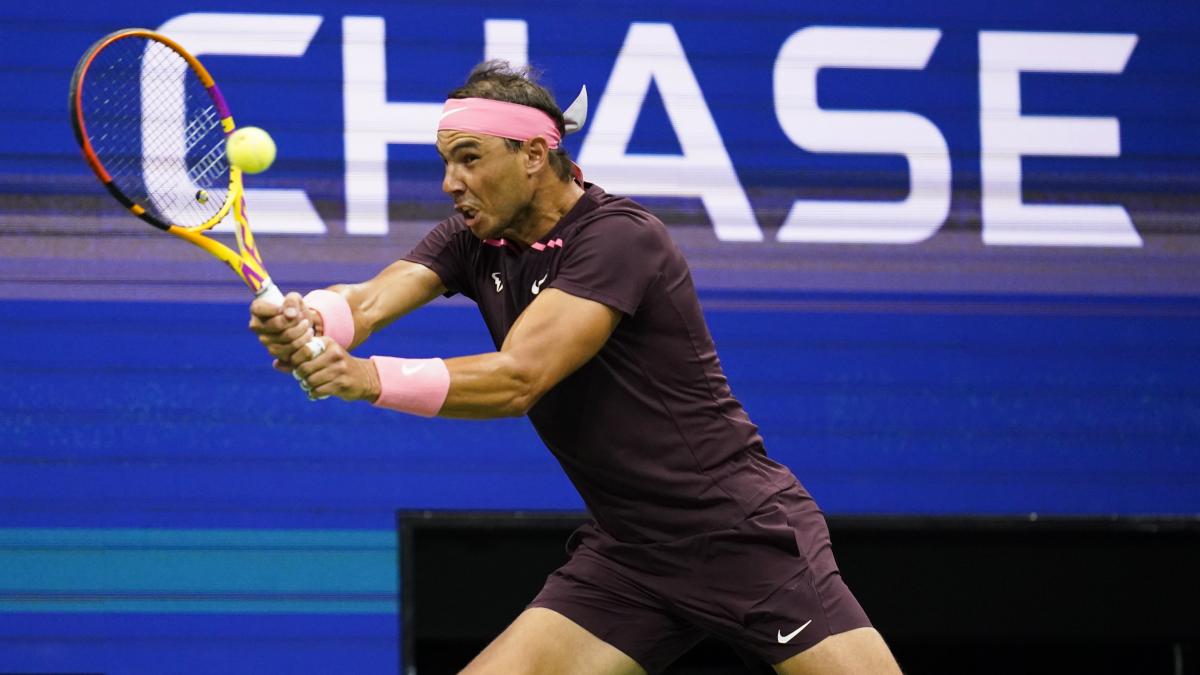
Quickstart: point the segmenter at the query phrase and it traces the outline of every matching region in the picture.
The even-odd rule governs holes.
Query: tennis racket
[[[70,114],[75,136],[91,169],[114,198],[144,222],[194,244],[228,265],[257,297],[279,307],[284,297],[267,273],[247,220],[241,169],[228,162],[225,139],[236,129],[229,107],[210,74],[200,62],[171,39],[147,29],[121,29],[102,38],[89,48],[74,70],[69,93]],[[238,252],[205,234],[233,212]],[[308,345],[315,355],[325,344],[315,337]]]

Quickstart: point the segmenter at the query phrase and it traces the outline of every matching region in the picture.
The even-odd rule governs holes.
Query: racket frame
[[[81,58],[74,71],[69,92],[70,115],[76,139],[89,166],[111,195],[137,217],[158,229],[168,232],[199,247],[228,265],[258,297],[265,298],[277,305],[282,303],[282,294],[271,280],[262,261],[246,216],[245,195],[241,169],[230,165],[230,179],[225,201],[214,215],[200,225],[186,226],[163,221],[132,200],[119,189],[94,149],[88,136],[82,101],[83,86],[91,64],[103,49],[121,39],[140,38],[160,43],[183,58],[204,87],[217,111],[225,137],[229,136],[236,129],[229,107],[211,75],[201,63],[174,40],[148,29],[130,28],[110,33],[93,44]],[[204,234],[225,219],[233,211],[238,252]]]

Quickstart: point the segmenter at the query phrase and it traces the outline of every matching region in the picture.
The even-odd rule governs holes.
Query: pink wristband
[[[379,356],[373,356],[369,358],[375,366],[378,374],[381,392],[374,405],[385,408],[426,417],[434,417],[440,410],[448,395],[450,383],[449,371],[442,359],[408,359]]]
[[[343,296],[333,291],[320,289],[309,292],[304,298],[304,302],[307,306],[317,311],[321,315],[323,327],[323,335],[328,336],[343,347],[348,349],[353,342],[355,327],[351,308]]]

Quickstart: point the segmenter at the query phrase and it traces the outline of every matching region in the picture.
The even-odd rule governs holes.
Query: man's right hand
[[[263,300],[256,300],[250,304],[250,316],[249,329],[257,335],[260,342],[276,360],[273,365],[278,371],[290,373],[293,369],[291,360],[294,353],[305,346],[312,337],[320,334],[320,314],[307,308],[299,294],[293,292],[285,296],[283,305],[276,307]]]

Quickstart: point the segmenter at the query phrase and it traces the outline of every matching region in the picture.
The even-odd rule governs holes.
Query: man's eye
[[[461,159],[464,163],[469,165],[475,163],[480,157],[476,155],[466,155]]]

